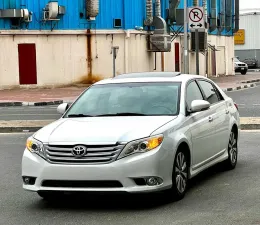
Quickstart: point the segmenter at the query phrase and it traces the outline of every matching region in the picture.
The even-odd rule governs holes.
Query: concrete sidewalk
[[[51,120],[31,120],[29,121],[0,121],[0,133],[5,133],[24,132],[35,132],[45,126],[55,121]],[[244,130],[259,130],[260,128],[260,117],[256,117],[252,118],[243,117],[240,119],[241,125],[241,129]]]
[[[60,104],[64,102],[73,102],[87,87],[88,86],[84,87],[75,87],[53,88],[40,88],[28,89],[22,88],[24,89],[18,89],[0,90],[0,106],[28,106],[32,105],[36,106],[49,105],[55,105]]]
[[[83,86],[85,87],[79,86],[68,87],[56,88],[24,88],[16,89],[0,90],[0,107],[7,106],[34,106],[55,105],[60,104],[64,102],[72,102],[86,89],[88,85]],[[220,77],[210,77],[213,81],[217,83],[225,92],[247,88],[255,87],[257,82],[260,82],[260,74],[254,73],[249,74],[245,75],[240,75]]]

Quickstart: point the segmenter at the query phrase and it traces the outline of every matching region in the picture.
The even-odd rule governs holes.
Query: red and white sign
[[[205,22],[204,15],[204,11],[203,7],[190,7],[192,8],[188,8],[188,16],[189,24],[188,22],[189,28],[190,30],[201,29],[205,29]]]

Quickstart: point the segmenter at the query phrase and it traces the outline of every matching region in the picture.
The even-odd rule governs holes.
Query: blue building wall
[[[122,29],[133,29],[137,26],[143,26],[143,22],[145,18],[145,10],[146,12],[145,4],[146,0],[100,0],[100,13],[95,21],[90,22],[86,20],[86,0],[58,0],[59,4],[66,7],[66,15],[62,16],[54,29],[59,29],[72,30],[92,28],[101,29],[114,29],[113,20],[116,18],[122,19]],[[29,23],[28,30],[51,30],[51,22],[42,23],[42,9],[45,7],[49,0],[0,0],[0,9],[17,8],[26,8],[33,12],[33,22]],[[0,19],[0,29],[10,29],[11,24],[9,19]],[[223,3],[227,0],[216,0],[217,4],[217,16],[219,12],[225,13],[225,9]],[[161,0],[162,4],[162,16],[166,18],[167,9],[169,6],[169,0]],[[230,32],[223,30],[221,34],[224,35],[232,35],[232,31]],[[192,6],[193,0],[188,0],[188,6]],[[208,6],[208,13],[210,10],[210,0],[207,0]],[[234,15],[234,0],[232,0],[232,10]],[[182,0],[178,8],[183,8],[183,2]],[[217,29],[210,34],[218,34]],[[201,7],[202,5],[202,0],[198,0]],[[23,28],[27,28],[24,25]]]

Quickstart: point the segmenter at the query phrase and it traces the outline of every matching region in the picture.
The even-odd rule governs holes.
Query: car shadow
[[[78,193],[76,194],[70,194],[66,195],[61,198],[58,198],[47,201],[44,200],[39,197],[39,200],[34,202],[30,207],[35,209],[46,210],[68,210],[72,211],[75,210],[79,211],[83,210],[96,211],[94,210],[103,211],[123,211],[121,210],[130,211],[136,211],[147,210],[155,208],[162,207],[168,204],[174,204],[175,201],[168,199],[163,193],[137,194],[128,194],[124,193],[120,194],[107,194],[98,193],[100,194],[86,193]],[[222,164],[218,164],[201,173],[194,178],[189,181],[188,194],[199,187],[204,185],[212,179],[214,179],[220,176],[227,171],[223,168]],[[184,200],[187,200],[188,195]]]

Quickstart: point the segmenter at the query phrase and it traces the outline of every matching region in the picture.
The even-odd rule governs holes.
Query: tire
[[[173,200],[178,201],[184,198],[185,195],[187,190],[188,180],[188,159],[186,154],[182,150],[178,150],[176,154],[176,156],[174,162],[172,174],[172,185],[171,189],[167,190],[165,193],[167,198]]]
[[[241,73],[242,75],[246,75],[247,71],[242,71]]]
[[[230,170],[235,169],[236,165],[237,165],[238,151],[237,139],[237,135],[234,131],[234,129],[232,129],[229,140],[228,149],[228,159],[224,161],[224,163],[225,169]]]

